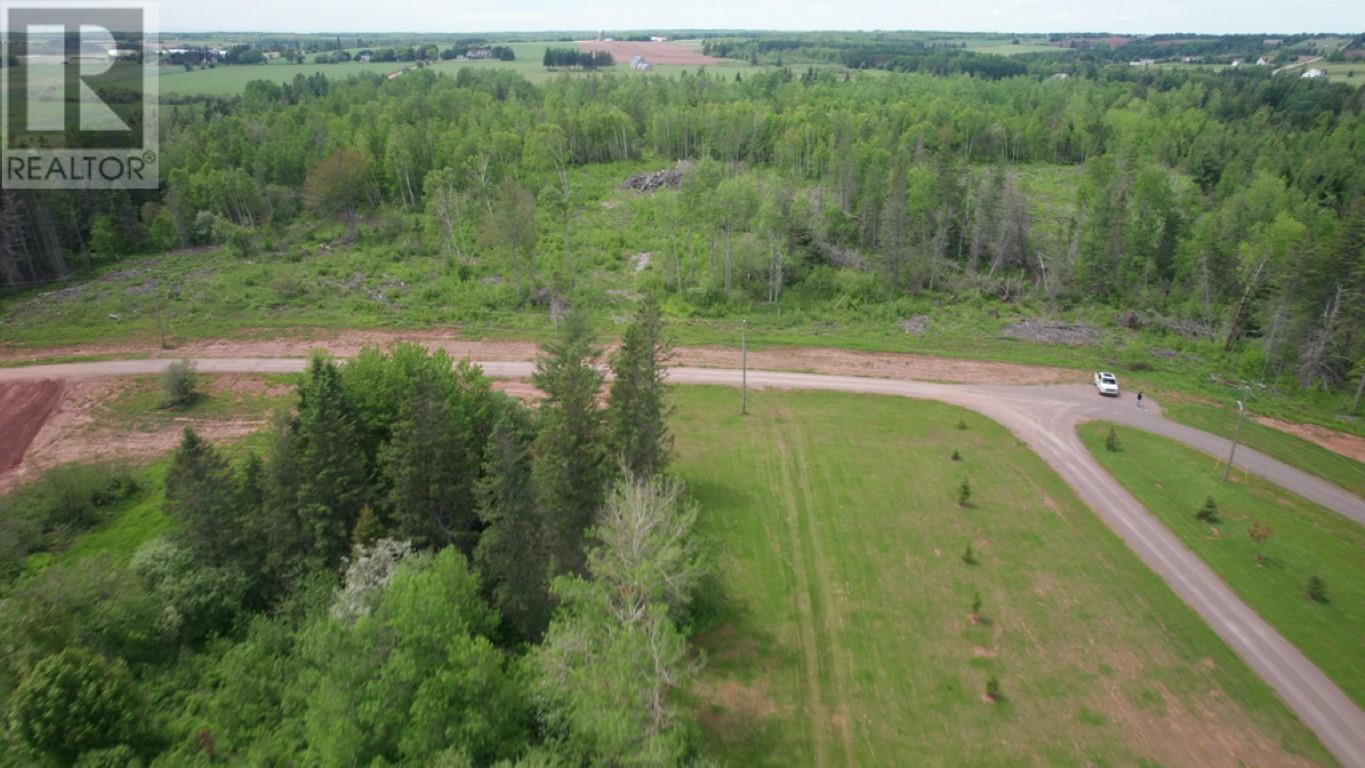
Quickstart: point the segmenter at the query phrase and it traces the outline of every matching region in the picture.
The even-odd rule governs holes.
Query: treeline
[[[593,69],[612,66],[616,63],[610,52],[603,50],[587,51],[575,48],[546,47],[543,59],[543,65],[547,68],[574,68]]]
[[[164,475],[167,533],[143,545],[126,566],[97,555],[43,570],[16,583],[0,604],[0,702],[10,717],[0,753],[7,764],[469,764],[680,764],[697,754],[697,728],[670,694],[696,671],[682,629],[693,623],[701,557],[690,532],[697,514],[667,471],[671,449],[662,366],[667,350],[656,304],[646,300],[609,363],[614,376],[602,406],[599,352],[581,315],[568,315],[558,338],[543,348],[532,382],[545,394],[537,410],[496,392],[478,369],[409,344],[386,355],[370,348],[343,366],[316,356],[298,386],[297,406],[277,419],[265,457],[249,453],[235,461],[187,429]],[[63,492],[56,476],[28,500]]]
[[[363,214],[385,209],[422,220],[426,246],[509,280],[520,303],[547,291],[573,293],[574,167],[625,160],[693,161],[675,213],[667,194],[659,199],[676,250],[641,275],[646,285],[713,312],[739,301],[818,300],[836,286],[855,285],[859,302],[888,302],[925,291],[959,297],[1036,298],[1054,306],[1097,304],[1132,312],[1157,326],[1250,351],[1247,374],[1315,385],[1339,385],[1362,357],[1357,238],[1365,173],[1356,159],[1365,130],[1359,93],[1343,85],[1238,72],[1210,76],[1140,71],[1124,66],[1069,80],[910,76],[845,80],[827,71],[754,73],[737,82],[687,74],[676,79],[604,77],[559,80],[535,87],[508,72],[462,70],[453,78],[420,71],[398,80],[297,78],[289,84],[252,83],[240,99],[168,110],[165,144],[169,170],[159,199],[116,194],[54,200],[21,192],[0,197],[0,223],[14,233],[0,266],[0,278],[20,283],[62,273],[71,254],[92,254],[97,261],[152,247],[221,243],[252,257],[269,231],[303,216],[355,226]],[[1040,232],[1020,172],[1035,163],[1077,167],[1076,181],[1049,195],[1069,208],[1060,227]]]

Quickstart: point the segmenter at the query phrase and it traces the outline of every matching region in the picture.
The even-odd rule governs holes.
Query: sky
[[[1306,2],[1255,0],[869,0],[792,0],[773,2],[750,0],[575,0],[556,2],[543,0],[160,0],[160,29],[167,31],[383,32],[467,32],[626,29],[896,29],[1001,32],[1103,31],[1126,35],[1171,32],[1230,33],[1365,32],[1365,0],[1313,0]]]

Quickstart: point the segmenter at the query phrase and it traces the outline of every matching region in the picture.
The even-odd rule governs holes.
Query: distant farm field
[[[182,68],[163,67],[160,76],[160,89],[163,94],[231,96],[241,92],[249,81],[264,79],[281,83],[290,81],[297,75],[323,74],[330,78],[343,78],[364,73],[387,74],[413,66],[411,62],[350,62],[339,64],[290,64],[277,60],[267,64],[247,66],[220,66],[213,69],[186,71]],[[518,73],[530,81],[538,82],[560,76],[563,72],[546,69],[542,64],[545,48],[554,46],[565,47],[574,43],[526,42],[506,44],[515,51],[516,59],[510,62],[493,60],[454,60],[433,62],[428,67],[434,72],[453,74],[464,68],[509,70]],[[695,71],[699,66],[752,69],[748,63],[701,56],[698,47],[681,42],[662,44],[632,44],[637,45],[668,45],[678,61],[658,61],[652,73],[675,74],[684,70]],[[615,55],[617,65],[600,71],[619,73],[636,73],[629,66],[630,56]]]
[[[703,65],[716,63],[720,60],[702,53],[697,46],[676,42],[654,41],[593,41],[579,41],[578,46],[587,52],[605,51],[611,54],[618,64],[627,64],[636,56],[640,56],[653,65],[667,64],[682,65]]]
[[[1303,765],[1332,762],[1272,694],[1188,608],[1136,559],[1037,457],[999,426],[977,415],[941,404],[831,393],[751,392],[749,416],[739,417],[737,391],[685,387],[677,392],[677,468],[702,506],[702,526],[719,580],[720,615],[698,639],[708,665],[690,692],[710,757],[735,765]],[[957,506],[957,488],[965,477],[972,482],[971,506]],[[991,677],[998,679],[1002,701],[984,698]],[[976,621],[970,615],[975,594],[982,602]],[[963,562],[968,544],[978,564]]]

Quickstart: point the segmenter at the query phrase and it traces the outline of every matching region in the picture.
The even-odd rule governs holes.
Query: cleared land
[[[650,64],[695,65],[705,65],[717,63],[719,59],[704,54],[695,46],[674,42],[652,41],[578,41],[578,46],[587,52],[604,51],[610,53],[618,64],[628,64],[634,56],[643,56]]]
[[[1081,437],[1100,463],[1231,587],[1247,603],[1297,647],[1355,701],[1365,706],[1365,654],[1362,650],[1365,619],[1365,528],[1259,479],[1234,472],[1233,482],[1224,484],[1219,460],[1147,433],[1115,426],[1122,450],[1113,453],[1103,447],[1109,424],[1093,423],[1080,427]],[[1306,595],[1307,580],[1315,574],[1326,581],[1329,603],[1316,603]],[[1210,496],[1216,501],[1220,522],[1214,525],[1197,519],[1194,514]],[[1247,532],[1255,523],[1268,523],[1274,532],[1259,549]]]
[[[6,383],[0,383],[0,444],[0,476],[19,464],[30,445],[41,429],[49,416],[61,401],[63,394],[63,385],[56,381],[42,380]]]
[[[704,507],[703,528],[714,549],[723,603],[718,623],[700,638],[710,664],[693,692],[711,755],[738,764],[1105,764],[1217,765],[1331,763],[1313,739],[1220,640],[1114,537],[1035,456],[995,423],[950,406],[896,399],[821,393],[758,393],[745,420],[736,415],[733,390],[679,389],[677,466]],[[973,483],[972,507],[956,507],[956,488],[965,476]],[[999,677],[1004,703],[981,700],[991,674]],[[980,563],[972,567],[961,560],[969,542]],[[983,622],[968,617],[978,591]],[[948,460],[955,447],[964,461]]]

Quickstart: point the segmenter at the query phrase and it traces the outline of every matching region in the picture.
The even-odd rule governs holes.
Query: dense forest
[[[1294,386],[1336,387],[1352,381],[1365,354],[1365,258],[1363,92],[1339,84],[1270,75],[1264,68],[1205,73],[1096,64],[1064,81],[1039,72],[996,79],[963,75],[855,76],[817,68],[717,77],[566,77],[536,86],[508,72],[463,70],[454,78],[420,71],[394,81],[368,76],[337,82],[314,75],[283,85],[254,82],[240,98],[198,100],[163,110],[165,177],[159,194],[53,195],[7,192],[0,199],[0,283],[22,288],[131,253],[222,243],[246,258],[271,250],[272,239],[299,223],[342,221],[352,233],[369,221],[403,219],[404,247],[451,255],[452,263],[514,283],[507,305],[530,305],[555,295],[571,305],[577,290],[570,234],[580,213],[572,169],[622,160],[691,163],[677,197],[661,202],[659,220],[680,253],[664,254],[638,278],[643,289],[673,296],[670,306],[742,308],[780,302],[838,274],[855,274],[864,301],[894,302],[899,296],[1040,301],[1051,307],[1108,306],[1137,322],[1245,352],[1250,375]],[[1078,181],[1060,193],[1074,207],[1061,226],[1042,232],[1018,180],[1019,170],[1038,165],[1079,168]],[[699,247],[707,255],[704,269],[683,268]]]
[[[599,354],[581,314],[566,316],[559,337],[543,347],[533,380],[545,397],[535,410],[493,390],[479,369],[411,344],[386,354],[370,349],[343,365],[315,356],[298,386],[296,405],[278,416],[263,454],[238,447],[227,453],[186,430],[164,473],[165,534],[142,545],[127,563],[99,554],[23,573],[26,559],[83,532],[141,489],[127,470],[102,466],[64,467],[0,500],[4,547],[0,609],[0,705],[9,715],[0,744],[0,762],[9,765],[489,765],[679,764],[696,755],[698,730],[668,692],[688,681],[701,662],[686,645],[687,629],[704,618],[698,598],[703,559],[691,532],[697,513],[668,469],[672,450],[662,366],[667,350],[657,305],[645,301],[608,364],[614,377],[601,404]]]

